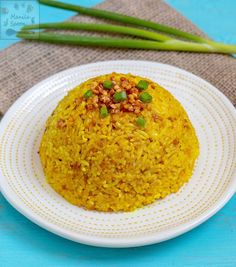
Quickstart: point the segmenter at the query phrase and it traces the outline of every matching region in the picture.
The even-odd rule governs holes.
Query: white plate
[[[172,238],[192,229],[206,220],[222,208],[234,193],[236,186],[236,113],[234,108],[227,98],[214,87],[200,78],[180,69],[171,66],[153,62],[139,61],[110,61],[85,65],[70,69],[59,73],[37,84],[17,100],[4,117],[0,125],[0,185],[2,193],[11,204],[20,212],[34,222],[46,229],[63,237],[79,242],[92,245],[108,247],[127,247],[138,246],[160,242]],[[88,211],[70,204],[57,194],[46,182],[37,152],[46,120],[56,106],[58,102],[71,88],[92,77],[113,71],[125,73],[130,72],[137,75],[147,77],[160,84],[171,92],[182,104],[186,110],[196,130],[200,143],[200,155],[196,165],[194,173],[189,182],[178,192],[134,212],[122,213],[108,213]]]

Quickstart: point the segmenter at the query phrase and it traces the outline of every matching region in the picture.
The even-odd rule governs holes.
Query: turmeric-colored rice
[[[150,80],[129,74],[122,74],[112,73],[91,79],[81,84],[68,93],[60,102],[46,123],[46,129],[42,139],[39,152],[47,181],[59,194],[72,204],[91,210],[106,211],[131,211],[165,197],[170,194],[178,191],[182,185],[188,181],[192,174],[195,161],[199,153],[199,145],[195,131],[185,111],[181,105],[169,92]],[[145,104],[143,110],[139,113],[121,111],[116,113],[111,113],[102,119],[98,109],[86,109],[86,100],[82,95],[96,82],[100,83],[106,80],[112,80],[116,84],[120,84],[122,77],[136,84],[141,80],[147,80],[149,85],[146,90],[152,97],[151,103]],[[145,128],[138,125],[136,119],[140,116],[146,120]]]

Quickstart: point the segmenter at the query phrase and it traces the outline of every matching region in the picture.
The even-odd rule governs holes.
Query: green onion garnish
[[[142,102],[146,103],[150,103],[152,101],[152,97],[148,92],[144,92],[142,93],[141,93],[139,97]]]
[[[136,121],[137,125],[143,128],[144,128],[146,124],[146,120],[142,117],[138,117]]]
[[[120,91],[122,92],[116,92],[114,95],[114,101],[117,102],[121,102],[127,99],[127,95],[125,91]]]
[[[89,98],[93,96],[93,94],[92,90],[87,90],[84,95],[84,98],[88,99]]]
[[[140,90],[144,90],[148,88],[148,82],[144,80],[140,80],[137,85],[137,88]]]
[[[109,80],[105,80],[103,83],[103,87],[106,89],[111,89],[113,86],[113,82]]]
[[[108,110],[106,106],[102,106],[100,110],[100,116],[103,118],[107,117],[109,113],[108,114]]]

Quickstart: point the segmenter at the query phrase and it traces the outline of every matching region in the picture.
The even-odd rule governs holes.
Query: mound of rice
[[[81,84],[68,93],[58,105],[53,113],[48,119],[45,132],[42,138],[39,152],[47,181],[58,193],[71,203],[90,210],[107,211],[130,211],[151,203],[170,194],[178,191],[182,185],[188,181],[192,174],[195,161],[199,153],[199,146],[195,131],[185,111],[179,102],[166,90],[157,84],[145,78],[134,76],[130,74],[122,74],[112,73],[91,79]],[[111,80],[114,86],[112,94],[123,89],[129,92],[136,92],[135,85],[141,80],[148,82],[148,87],[145,91],[152,96],[151,102],[143,103],[130,97],[123,103],[115,103],[107,105],[104,99],[98,93],[101,92],[107,95],[102,87],[103,81]],[[106,104],[109,114],[102,117],[98,109]],[[84,96],[89,89],[98,96],[90,99]],[[143,118],[146,126],[137,123],[137,118]],[[140,104],[140,108],[135,107],[134,100],[136,104]]]

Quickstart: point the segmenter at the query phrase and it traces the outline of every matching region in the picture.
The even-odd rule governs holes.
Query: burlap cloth
[[[176,52],[142,51],[144,50],[127,50],[62,46],[58,46],[50,44],[31,42],[24,41],[16,44],[0,52],[0,112],[4,113],[15,100],[25,91],[41,80],[64,69],[86,63],[106,60],[127,59],[148,60],[166,63],[180,67],[197,75],[210,82],[223,92],[236,105],[236,59],[230,56],[217,54],[204,54]],[[195,26],[161,0],[108,0],[97,6],[98,8],[111,10],[170,25],[196,34],[203,35]],[[97,20],[82,16],[76,16],[71,19],[81,21],[95,21]]]

